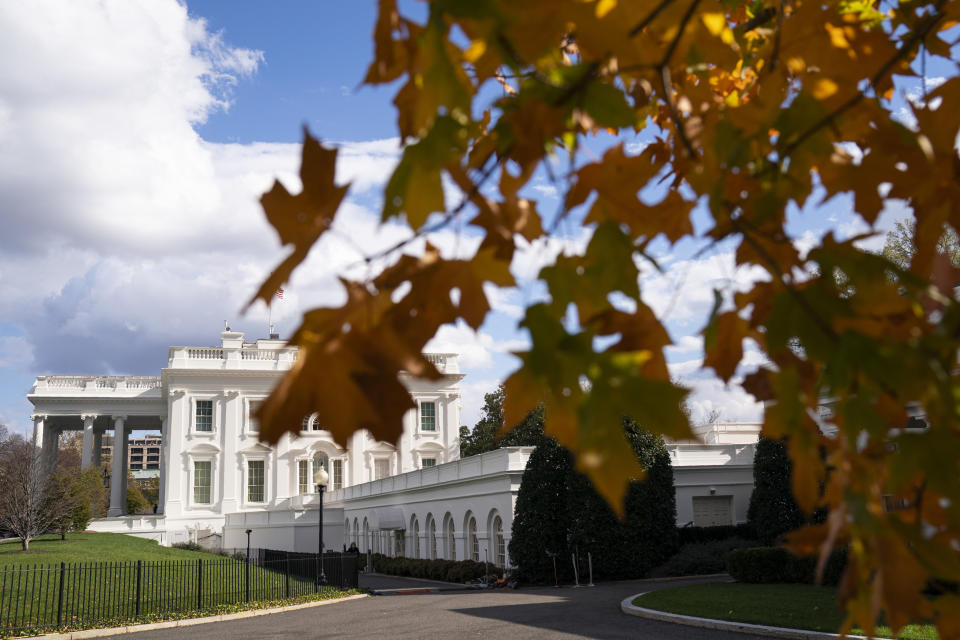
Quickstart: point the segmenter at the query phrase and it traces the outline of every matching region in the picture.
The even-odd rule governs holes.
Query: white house
[[[459,460],[460,374],[456,354],[426,354],[444,376],[438,382],[401,377],[417,406],[404,417],[403,434],[397,443],[377,442],[365,431],[355,432],[346,443],[339,443],[309,416],[304,419],[297,436],[285,435],[274,447],[261,443],[253,413],[298,355],[280,339],[245,341],[242,333],[226,330],[217,347],[170,347],[167,366],[158,377],[100,376],[39,376],[27,398],[34,404],[34,441],[49,469],[54,464],[60,432],[83,430],[82,466],[99,465],[102,435],[109,430],[115,434],[108,517],[94,521],[91,528],[154,538],[164,544],[197,539],[229,547],[244,547],[249,528],[254,546],[303,551],[317,549],[318,498],[311,478],[321,464],[331,477],[324,500],[324,540],[328,549],[354,542],[362,549],[418,557],[488,560],[505,565],[516,497],[531,448],[513,447]],[[718,425],[701,435],[703,442],[670,444],[678,496],[678,524],[724,524],[744,521],[752,483],[752,460],[758,425]],[[127,445],[132,431],[146,429],[162,433],[159,504],[155,515],[125,515]]]

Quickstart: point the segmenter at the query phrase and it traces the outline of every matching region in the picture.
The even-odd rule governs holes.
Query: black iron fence
[[[58,566],[32,566],[0,570],[0,636],[21,635],[27,631],[53,629],[66,626],[71,628],[123,623],[133,620],[160,619],[166,615],[211,609],[218,606],[307,596],[323,589],[358,587],[358,555],[347,553],[326,553],[321,562],[317,555],[253,548],[248,559],[243,551],[219,559],[62,564]]]

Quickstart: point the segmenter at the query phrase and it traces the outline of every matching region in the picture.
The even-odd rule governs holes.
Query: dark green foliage
[[[517,499],[509,549],[510,558],[518,568],[518,576],[522,581],[549,583],[554,579],[553,561],[550,554],[555,554],[559,580],[566,582],[572,579],[568,535],[571,514],[568,481],[574,475],[572,455],[551,439],[539,445],[528,460]]]
[[[503,570],[491,564],[486,564],[470,560],[462,561],[419,559],[406,558],[402,557],[394,558],[379,554],[373,554],[373,567],[376,572],[392,575],[403,576],[461,583],[481,579],[486,573],[499,577],[503,577]],[[361,568],[365,568],[366,558],[361,555]]]
[[[753,527],[759,540],[769,544],[785,533],[800,527],[805,521],[804,514],[794,500],[791,485],[791,464],[786,447],[783,442],[762,438],[757,442],[754,463],[754,489],[751,496],[748,513],[748,521]]]
[[[813,584],[815,580],[816,556],[798,557],[781,547],[761,547],[734,550],[727,555],[726,564],[728,573],[737,581],[751,583],[798,583]],[[846,548],[832,552],[825,567],[822,584],[829,585],[837,585],[846,565],[847,556]]]
[[[651,577],[665,577],[714,574],[726,571],[725,559],[728,553],[735,549],[748,548],[757,545],[755,540],[733,537],[724,539],[689,543],[682,546],[678,552],[664,563],[651,571]]]
[[[624,577],[634,577],[644,575],[674,554],[679,547],[679,538],[676,526],[676,496],[673,479],[673,472],[669,453],[662,438],[642,430],[630,420],[625,422],[627,435],[647,476],[644,481],[631,483],[625,499],[624,538],[622,550],[630,575]]]
[[[460,437],[461,457],[468,457],[503,447],[512,446],[537,446],[544,440],[543,429],[543,421],[544,411],[541,405],[528,414],[520,424],[515,425],[498,439],[497,436],[503,423],[503,410],[504,390],[502,384],[496,391],[486,394],[480,418],[472,430],[461,426]]]
[[[510,557],[518,567],[518,577],[525,582],[554,583],[554,568],[552,554],[556,554],[557,579],[561,582],[573,581],[572,554],[578,557],[582,579],[586,579],[588,552],[592,557],[594,579],[616,579],[642,576],[671,555],[678,547],[675,520],[675,496],[670,458],[662,439],[643,431],[629,420],[624,420],[625,432],[647,472],[646,480],[631,483],[625,501],[624,520],[620,521],[583,474],[575,472],[573,456],[553,441],[546,440],[539,445],[528,462],[518,496],[510,544]]]
[[[756,534],[751,523],[743,523],[736,525],[727,525],[703,527],[695,526],[687,526],[678,528],[680,546],[695,543],[726,540],[732,538],[739,538],[749,540],[756,540]]]

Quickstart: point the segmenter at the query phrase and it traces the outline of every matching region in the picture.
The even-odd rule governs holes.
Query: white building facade
[[[156,377],[102,376],[39,376],[27,398],[34,404],[34,441],[48,469],[54,466],[61,431],[83,431],[81,463],[85,467],[100,465],[102,436],[109,431],[114,436],[108,517],[91,523],[94,530],[119,532],[157,539],[162,545],[194,540],[232,548],[245,546],[248,529],[255,547],[305,551],[317,550],[319,503],[312,476],[320,465],[330,474],[323,509],[325,547],[336,550],[354,541],[361,550],[421,558],[471,559],[505,565],[516,497],[531,448],[507,448],[459,460],[460,374],[456,354],[426,354],[444,376],[435,382],[401,376],[416,406],[404,416],[402,436],[397,443],[375,441],[367,431],[358,431],[341,444],[311,416],[305,417],[296,435],[286,434],[273,446],[262,444],[254,412],[297,358],[297,350],[276,339],[245,341],[242,333],[226,330],[217,347],[170,347],[167,367]],[[700,435],[702,442],[670,445],[678,499],[678,524],[732,524],[744,521],[752,485],[753,444],[760,425],[719,425]],[[161,432],[160,497],[154,515],[126,515],[127,444],[134,429]]]

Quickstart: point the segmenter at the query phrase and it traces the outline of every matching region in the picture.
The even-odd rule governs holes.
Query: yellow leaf
[[[825,77],[821,77],[816,80],[812,89],[812,94],[819,100],[824,100],[832,96],[838,91],[839,87],[832,79]]]

